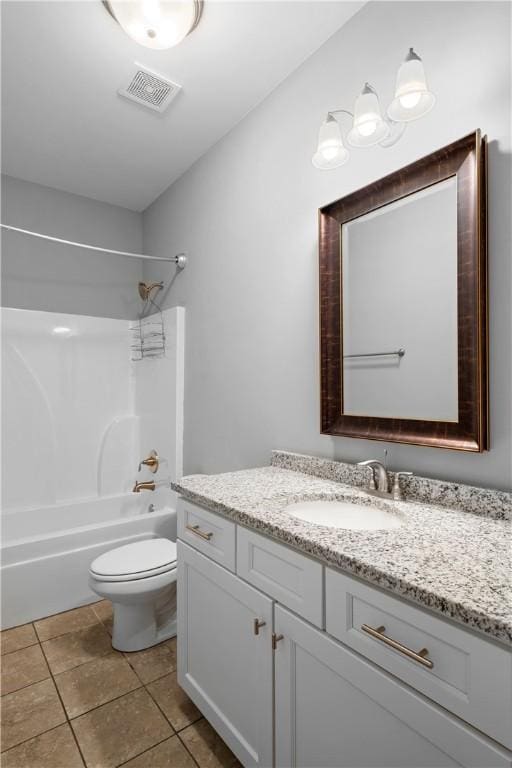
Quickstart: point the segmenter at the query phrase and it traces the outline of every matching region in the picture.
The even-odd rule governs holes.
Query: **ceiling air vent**
[[[181,86],[162,76],[138,64],[135,64],[130,81],[127,87],[118,90],[118,94],[148,108],[161,113],[165,111],[171,102],[180,91]]]

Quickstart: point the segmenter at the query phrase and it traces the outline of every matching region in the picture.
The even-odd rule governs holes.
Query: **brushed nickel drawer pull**
[[[434,663],[429,659],[425,658],[429,653],[428,649],[424,648],[417,652],[414,651],[399,642],[388,637],[384,634],[385,630],[385,626],[380,626],[375,629],[366,624],[362,624],[361,630],[390,647],[406,656],[416,662],[430,669],[434,668]]]
[[[266,625],[266,621],[258,619],[259,618],[254,618],[253,621],[253,627],[254,635],[259,635],[260,633],[259,631],[261,627],[267,626]]]
[[[209,542],[213,536],[213,532],[205,532],[200,529],[199,525],[194,525],[186,524],[185,528],[192,533]]]

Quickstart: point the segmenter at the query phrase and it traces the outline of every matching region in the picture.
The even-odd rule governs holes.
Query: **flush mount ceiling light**
[[[136,42],[148,48],[159,50],[169,49],[179,43],[198,25],[202,12],[203,4],[202,0],[104,0],[105,7],[126,33]]]
[[[313,165],[322,171],[339,167],[348,161],[349,153],[343,143],[340,123],[335,116],[343,114],[350,116],[353,124],[347,135],[347,141],[352,147],[361,148],[378,145],[385,148],[395,145],[403,135],[407,123],[419,118],[431,110],[435,102],[435,97],[428,89],[423,64],[419,57],[411,47],[398,72],[395,93],[395,97],[384,116],[381,111],[377,92],[369,83],[365,83],[363,90],[356,100],[353,113],[344,109],[329,110],[325,121],[320,128],[317,149],[312,158]]]

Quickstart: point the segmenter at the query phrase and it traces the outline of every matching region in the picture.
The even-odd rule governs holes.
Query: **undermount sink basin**
[[[313,524],[336,528],[356,530],[381,530],[399,528],[402,523],[400,517],[395,514],[371,505],[366,505],[337,500],[316,500],[295,503],[286,507],[285,511],[294,517]]]

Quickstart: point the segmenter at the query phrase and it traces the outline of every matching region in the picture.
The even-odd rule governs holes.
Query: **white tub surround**
[[[175,538],[175,497],[169,482],[182,476],[184,319],[184,308],[174,308],[163,312],[166,341],[165,357],[132,362],[130,321],[3,308],[1,312],[2,324],[2,550],[2,628],[6,628],[65,610],[95,599],[87,583],[90,562],[107,549],[136,540],[158,536]],[[144,466],[138,474],[138,464],[154,448],[160,456],[160,468],[154,476]],[[156,492],[131,493],[135,480],[154,480],[158,485]],[[147,512],[151,503],[155,511]]]

